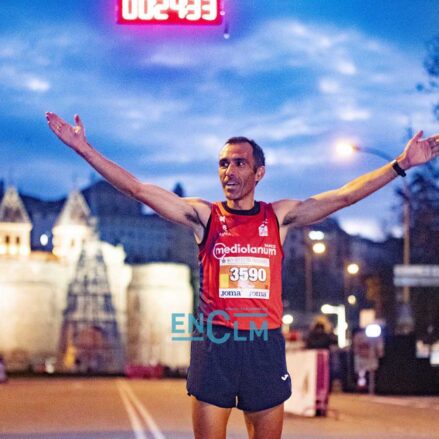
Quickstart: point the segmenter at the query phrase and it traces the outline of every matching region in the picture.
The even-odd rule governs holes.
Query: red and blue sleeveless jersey
[[[204,239],[199,248],[200,278],[200,292],[198,312],[202,314],[204,320],[216,324],[243,329],[261,328],[265,326],[269,329],[281,327],[283,310],[282,299],[282,267],[283,251],[279,234],[279,226],[271,204],[257,202],[251,211],[231,210],[225,203],[217,202],[212,204],[211,215]]]

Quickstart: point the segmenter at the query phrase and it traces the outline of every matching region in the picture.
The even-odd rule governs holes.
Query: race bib
[[[264,299],[269,299],[270,285],[270,267],[268,258],[254,257],[222,257],[219,262],[220,267],[219,278],[219,298],[241,298]]]

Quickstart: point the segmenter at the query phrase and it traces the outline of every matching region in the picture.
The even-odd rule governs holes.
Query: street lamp
[[[294,320],[293,315],[289,314],[285,314],[282,318],[282,322],[287,325],[288,325],[292,324]]]
[[[410,192],[407,180],[403,178],[404,205],[403,210],[403,265],[410,265]],[[339,155],[345,156],[357,152],[362,152],[377,156],[383,159],[390,163],[393,159],[390,155],[383,151],[374,148],[364,147],[344,141],[337,143],[336,148]],[[408,306],[410,299],[410,288],[407,286],[403,286],[403,303]]]
[[[49,240],[49,238],[48,234],[45,233],[40,236],[40,244],[44,247],[48,244]]]
[[[326,252],[326,245],[322,241],[324,238],[324,232],[314,230],[310,231],[306,228],[304,228],[304,242],[305,250],[304,248],[305,276],[305,309],[306,313],[312,313],[313,307],[313,254],[321,255]]]
[[[380,324],[372,323],[368,325],[367,325],[365,329],[365,333],[367,337],[371,338],[375,338],[380,337],[382,332]]]
[[[356,263],[351,263],[347,265],[346,270],[350,275],[354,275],[358,274],[359,270],[359,265]]]
[[[350,294],[347,298],[347,302],[351,305],[353,306],[357,304],[357,299],[355,295],[354,294]]]
[[[318,242],[318,243],[313,244],[312,249],[315,254],[321,254],[325,253],[326,249],[326,245],[322,242]]]

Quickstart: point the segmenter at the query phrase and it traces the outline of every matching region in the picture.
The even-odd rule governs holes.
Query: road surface
[[[186,394],[184,380],[129,380],[122,378],[97,378],[91,379],[65,378],[21,378],[11,380],[6,384],[0,385],[0,438],[89,439],[138,439],[191,438],[190,398]],[[331,395],[328,417],[308,418],[286,415],[283,439],[379,439],[406,439],[439,438],[439,397],[391,397],[345,394],[340,393]],[[231,415],[227,437],[233,439],[247,439],[242,413],[235,409]]]

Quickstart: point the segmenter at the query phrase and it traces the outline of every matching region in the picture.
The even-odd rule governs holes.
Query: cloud
[[[340,223],[341,227],[349,234],[354,235],[359,235],[367,237],[376,240],[380,240],[385,238],[385,231],[380,224],[374,219],[366,218],[363,216],[361,217],[341,218]]]
[[[51,86],[49,82],[45,80],[35,77],[29,77],[24,83],[24,87],[32,91],[39,92],[45,92],[49,90]]]
[[[114,41],[116,48],[112,50],[104,36],[93,29],[83,26],[67,30],[56,26],[38,31],[30,38],[2,37],[3,47],[13,46],[16,50],[13,63],[11,51],[2,51],[9,62],[0,74],[11,86],[24,88],[34,93],[53,92],[49,99],[60,108],[70,108],[82,102],[86,93],[96,119],[113,119],[112,134],[124,141],[145,144],[145,139],[139,133],[146,130],[151,141],[170,138],[161,132],[167,122],[193,136],[196,121],[202,119],[200,115],[230,123],[239,130],[249,131],[256,137],[279,143],[300,136],[320,135],[331,127],[330,119],[336,117],[343,122],[366,121],[374,114],[379,117],[385,106],[387,114],[395,95],[390,95],[399,88],[411,86],[415,70],[398,50],[356,31],[333,26],[283,19],[266,22],[246,37],[228,42],[193,45],[172,41],[165,44],[158,42],[144,46],[138,45],[137,53],[131,46],[132,54],[131,77],[136,76],[134,87],[123,78],[124,70],[119,73],[116,59],[109,61],[133,42],[129,38]],[[281,97],[274,96],[296,83],[308,94],[298,98],[292,90]],[[269,84],[273,92],[260,88],[277,71],[281,82]],[[386,96],[371,109],[369,99],[380,89]],[[217,128],[205,125],[196,129],[204,136],[213,128],[211,135],[218,139]],[[109,71],[100,66],[100,60],[106,60],[116,68]],[[181,72],[185,79],[177,82],[170,71]],[[241,75],[252,76],[245,85],[240,87]],[[151,67],[165,69],[157,72],[147,71]],[[294,108],[288,115],[284,112],[288,106]],[[51,70],[44,67],[50,58]],[[407,75],[400,76],[403,64]],[[155,79],[158,73],[164,79],[159,82]],[[101,129],[106,129],[108,124],[100,123]],[[138,79],[143,76],[145,80],[142,85]],[[228,103],[232,103],[236,111],[232,111]],[[71,58],[79,62],[72,65]],[[251,87],[259,81],[261,86]],[[30,51],[32,38],[34,49]],[[254,107],[255,100],[261,104]],[[208,102],[213,104],[206,108]]]
[[[322,93],[329,94],[335,94],[339,92],[341,88],[339,81],[336,81],[338,80],[330,78],[324,77],[319,79],[319,89]]]
[[[315,168],[320,165],[327,163],[328,159],[324,153],[319,154],[318,149],[320,149],[323,153],[322,148],[304,148],[293,147],[289,148],[266,148],[265,150],[267,166],[270,166],[278,168],[288,168],[290,176],[298,173],[302,173],[304,169],[310,167]]]
[[[194,62],[194,58],[189,59],[184,53],[176,52],[172,51],[163,51],[155,53],[150,57],[144,59],[143,61],[144,65],[153,64],[174,68],[178,68],[182,67],[185,68],[192,67],[198,63]]]
[[[146,48],[147,54],[142,59],[142,65],[153,64],[178,69],[200,67],[210,72],[231,71],[243,75],[274,71],[278,69],[291,70],[301,67],[348,76],[359,74],[364,66],[364,56],[369,58],[391,53],[392,48],[354,30],[341,29],[331,25],[319,23],[307,23],[292,19],[279,19],[265,22],[251,34],[243,38],[229,41],[226,45],[222,42],[214,44],[190,46],[178,43]],[[374,66],[386,64],[386,59],[376,59]]]
[[[338,128],[333,119],[337,119],[344,124],[368,121],[383,127],[399,114],[412,111],[413,107],[405,91],[413,86],[414,79],[422,74],[421,67],[416,65],[398,48],[351,29],[340,29],[334,26],[285,19],[268,21],[250,35],[227,43],[191,46],[178,43],[148,47],[148,58],[143,58],[143,65],[159,65],[177,71],[201,71],[198,89],[207,91],[203,98],[195,91],[193,100],[210,98],[217,104],[215,108],[209,110],[210,116],[219,115],[225,99],[244,77],[249,77],[247,85],[240,88],[234,102],[239,101],[237,108],[245,108],[246,112],[229,112],[229,118],[237,118],[230,124],[239,131],[244,131],[269,142],[280,143],[302,136],[312,137]],[[295,95],[273,98],[282,86],[286,87],[298,83],[307,94],[299,98]],[[273,91],[270,95],[267,89],[252,88],[250,84],[264,83],[274,76],[282,70],[280,84],[269,84]],[[428,110],[425,101],[417,104],[421,112]],[[257,108],[257,113],[253,111],[255,100],[262,103]],[[289,106],[294,109],[286,115],[284,109]],[[395,106],[394,101],[402,97],[400,105]],[[276,99],[279,103],[276,108],[271,107]],[[264,102],[270,100],[264,112]],[[370,102],[373,95],[375,102]],[[288,74],[291,79],[287,82]]]
[[[363,145],[386,149],[388,153],[396,156],[405,142],[404,133],[409,121],[431,132],[435,127],[430,112],[432,97],[409,94],[422,76],[422,65],[414,62],[404,50],[362,32],[317,22],[307,22],[294,19],[266,19],[243,37],[190,44],[186,41],[151,39],[139,45],[139,35],[107,33],[83,24],[34,26],[28,33],[0,35],[0,80],[3,86],[0,117],[39,120],[45,109],[54,110],[69,119],[77,111],[83,117],[90,140],[100,150],[146,177],[148,168],[157,182],[171,188],[177,179],[182,179],[190,193],[210,197],[217,193],[216,166],[217,153],[226,139],[234,135],[245,135],[253,138],[265,148],[272,176],[266,179],[264,193],[272,200],[290,185],[301,193],[301,186],[317,191],[336,186],[351,175],[347,169],[332,168],[333,144],[338,137],[353,136]],[[357,160],[366,164],[354,174],[380,164],[379,160],[364,157]],[[47,171],[39,161],[34,169],[43,179]],[[213,176],[203,174],[208,164],[212,163]],[[316,172],[320,177],[309,181]],[[283,178],[273,178],[276,173]]]
[[[355,75],[357,72],[357,68],[353,62],[345,60],[341,60],[336,63],[336,67],[335,67],[337,71],[344,75]]]
[[[344,121],[366,120],[368,120],[369,119],[371,115],[369,111],[370,110],[358,108],[343,108],[339,110],[338,116],[339,118]]]
[[[51,83],[47,80],[41,77],[36,73],[32,72],[29,68],[25,69],[21,69],[14,65],[5,65],[0,68],[0,81],[6,89],[9,89],[21,91],[26,90],[32,92],[43,93],[47,91],[51,88]]]

